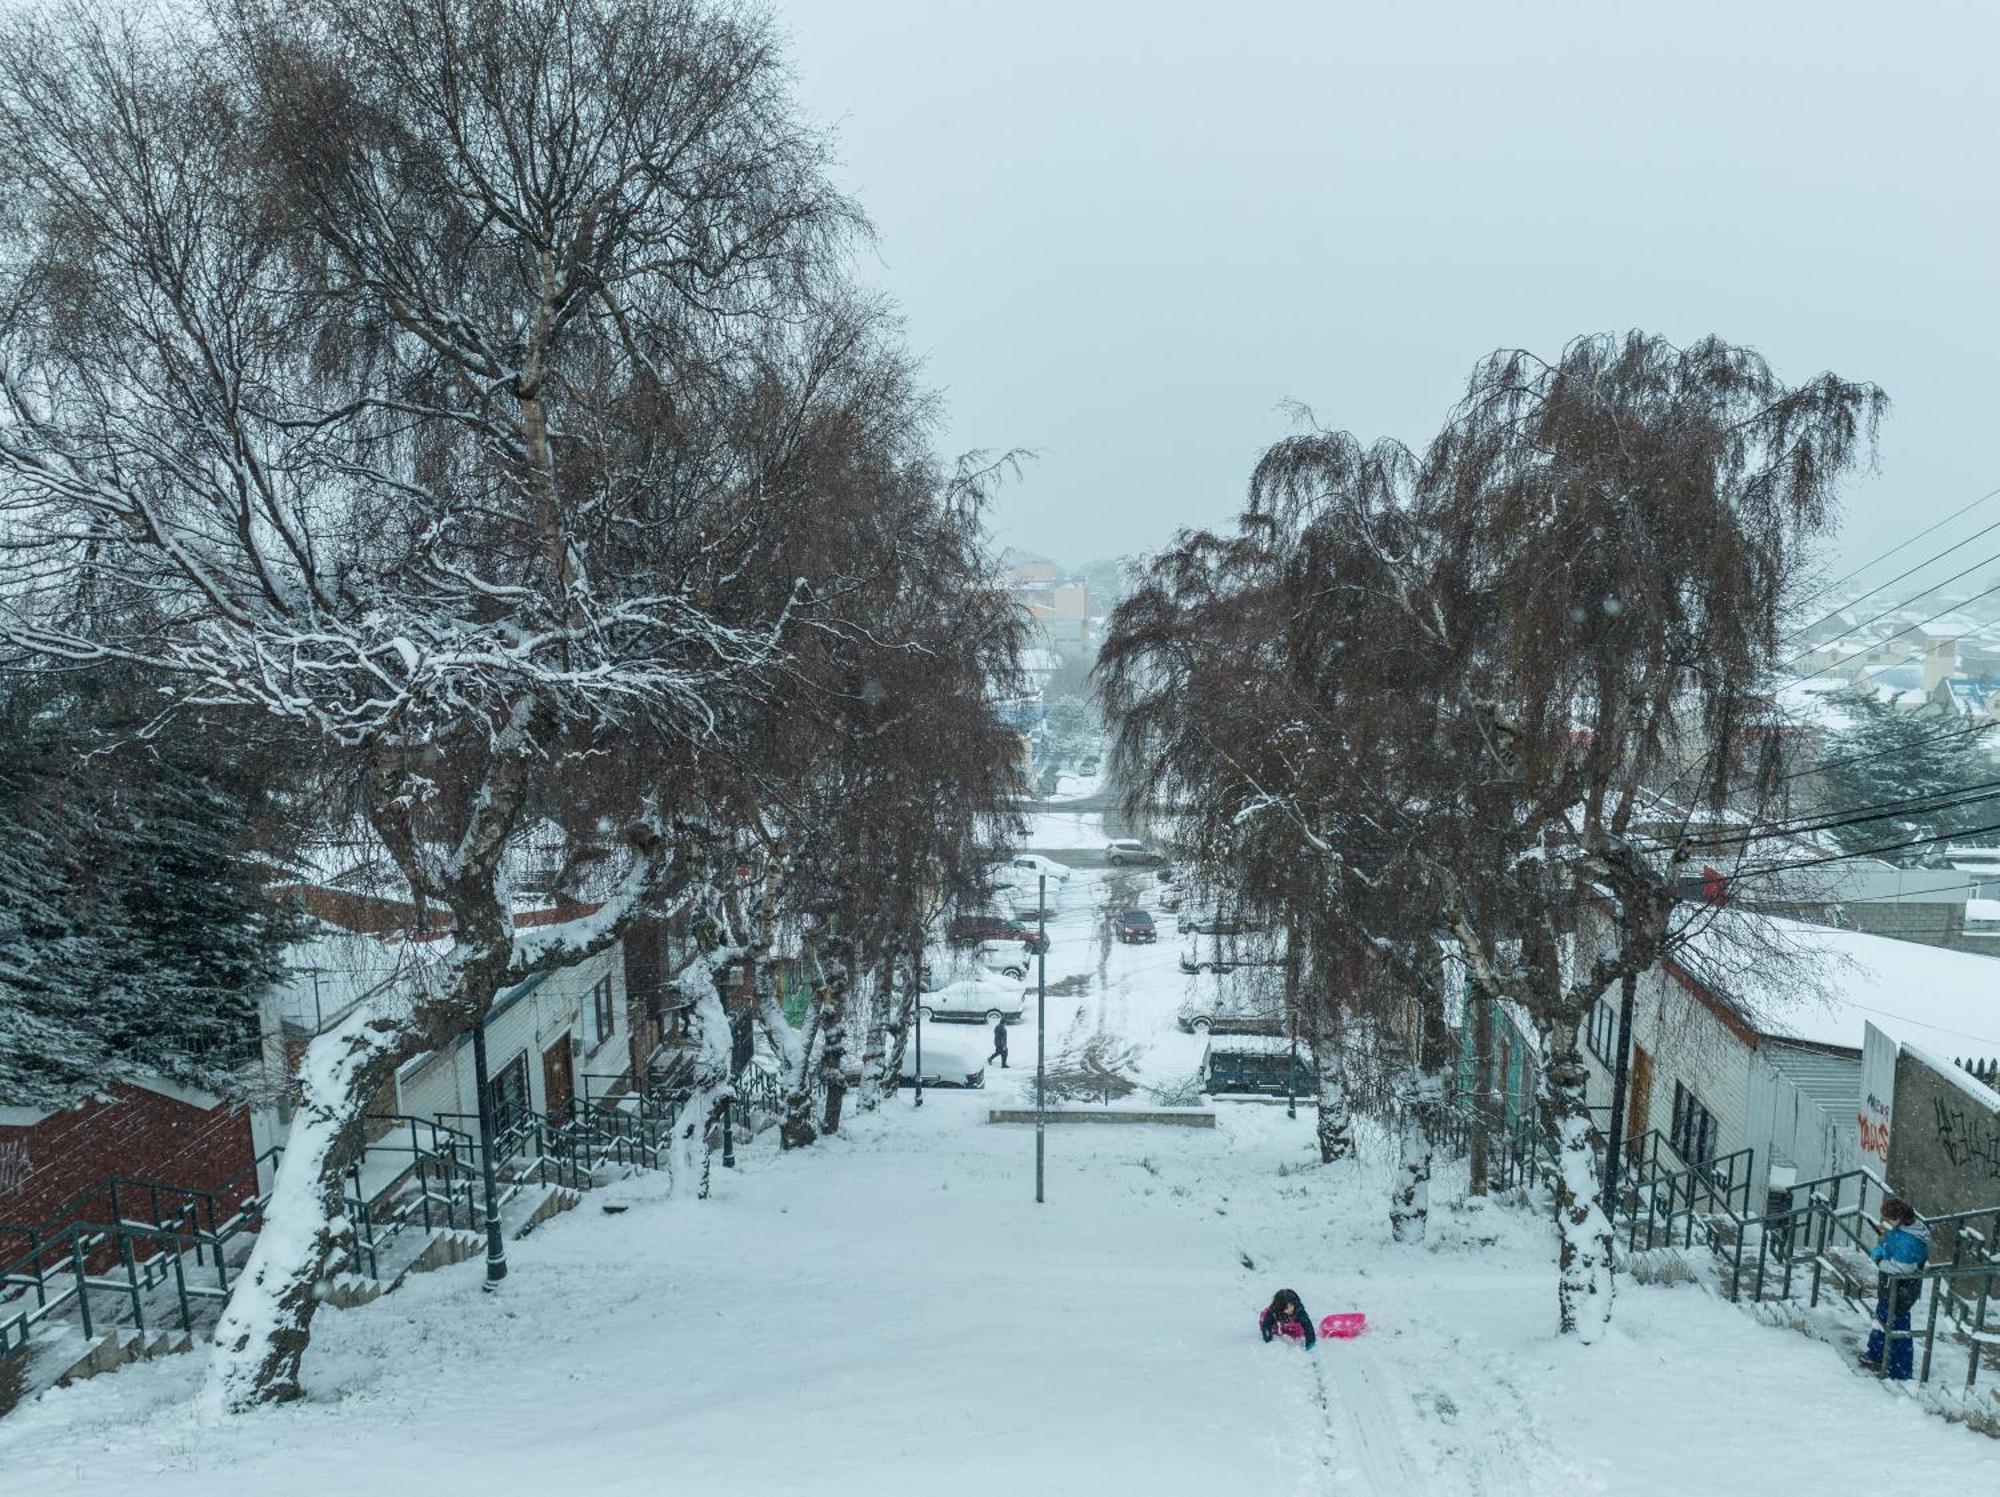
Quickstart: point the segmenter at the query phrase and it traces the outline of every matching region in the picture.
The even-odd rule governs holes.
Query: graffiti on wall
[[[25,1140],[0,1141],[0,1194],[14,1193],[22,1189],[32,1171],[32,1163]]]
[[[1979,1175],[2000,1179],[2000,1123],[1990,1116],[1974,1113],[1969,1118],[1965,1108],[1947,1105],[1943,1098],[1933,1098],[1938,1143],[1947,1160],[1953,1165]]]

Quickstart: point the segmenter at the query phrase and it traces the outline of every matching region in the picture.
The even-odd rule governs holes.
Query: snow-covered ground
[[[325,1314],[307,1366],[309,1400],[200,1430],[189,1423],[198,1359],[170,1357],[55,1393],[0,1422],[0,1492],[42,1495],[133,1489],[164,1497],[221,1491],[784,1494],[1197,1494],[1768,1491],[1891,1479],[1964,1492],[1991,1489],[2000,1448],[1849,1372],[1836,1349],[1763,1325],[1694,1287],[1622,1286],[1610,1341],[1584,1349],[1554,1337],[1553,1238],[1545,1217],[1496,1203],[1439,1204],[1424,1246],[1389,1242],[1387,1151],[1330,1167],[1316,1163],[1308,1112],[1288,1121],[1282,1106],[1222,1105],[1214,1131],[1152,1126],[1050,1128],[1047,1204],[1033,1202],[1033,1128],[986,1123],[987,1109],[1033,1087],[1032,1018],[984,1092],[929,1092],[919,1111],[906,1094],[809,1150],[781,1155],[767,1133],[703,1202],[670,1199],[657,1175],[615,1185],[511,1248],[513,1276],[499,1296],[481,1294],[476,1264],[420,1277],[371,1307]],[[1048,974],[1050,1059],[1093,1053],[1162,1092],[1191,1077],[1202,1047],[1171,1024],[1183,990],[1169,924],[1156,947],[1115,946],[1102,912],[1145,893],[1146,873],[1085,874],[1053,924]],[[1312,1313],[1364,1309],[1373,1333],[1312,1352],[1260,1342],[1253,1315],[1279,1286],[1296,1289]],[[937,1025],[935,1038],[984,1053],[983,1028]]]

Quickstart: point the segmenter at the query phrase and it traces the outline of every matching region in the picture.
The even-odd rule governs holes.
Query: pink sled
[[[1367,1328],[1366,1315],[1361,1312],[1344,1312],[1325,1315],[1319,1323],[1318,1331],[1319,1337],[1331,1339],[1352,1339],[1362,1334]],[[1284,1321],[1276,1328],[1280,1334],[1303,1341],[1304,1330],[1294,1321]],[[1263,1311],[1259,1310],[1258,1318],[1261,1325]]]

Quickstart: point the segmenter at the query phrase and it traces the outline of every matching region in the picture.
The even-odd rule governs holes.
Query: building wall
[[[1726,1154],[1747,1146],[1757,1149],[1752,1201],[1761,1200],[1769,1151],[1769,1137],[1758,1137],[1756,1113],[1768,1127],[1772,1104],[1768,1072],[1761,1083],[1753,1083],[1751,1060],[1755,1048],[1700,1001],[1685,979],[1658,965],[1641,975],[1636,987],[1632,1039],[1652,1057],[1651,1083],[1646,1100],[1648,1128],[1670,1135],[1676,1082],[1688,1087],[1715,1118],[1716,1154]],[[1593,1108],[1608,1107],[1612,1096],[1612,1057],[1600,1056],[1586,1045],[1587,1097]],[[1615,989],[1606,1001],[1616,1003]],[[1628,1119],[1637,1100],[1628,1105]]]
[[[2000,1206],[2000,1096],[1941,1058],[1930,1057],[1905,1045],[1896,1057],[1889,1181],[1926,1217]]]
[[[629,1075],[631,1064],[624,964],[617,946],[572,967],[548,974],[526,990],[503,995],[485,1026],[489,1076],[498,1077],[518,1057],[525,1056],[530,1107],[544,1114],[549,1106],[543,1067],[544,1054],[559,1043],[569,1048],[575,1097],[585,1095],[585,1073],[591,1073],[590,1095],[601,1095],[609,1083],[601,1078]],[[451,1123],[468,1132],[479,1108],[470,1035],[443,1051],[412,1058],[397,1074],[397,1111],[428,1120],[442,1114],[460,1114]],[[599,981],[608,978],[612,984],[611,1029],[601,1041],[596,1035],[591,992]]]
[[[38,1227],[74,1197],[115,1176],[213,1192],[251,1168],[255,1158],[249,1114],[241,1105],[163,1084],[158,1090],[124,1085],[110,1086],[107,1100],[94,1099],[29,1121],[26,1113],[0,1113],[21,1121],[0,1125],[0,1223]],[[254,1176],[244,1176],[244,1193],[256,1190]],[[144,1210],[124,1208],[124,1214],[144,1219]]]

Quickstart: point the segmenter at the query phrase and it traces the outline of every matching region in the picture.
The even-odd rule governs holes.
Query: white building
[[[1752,1149],[1747,1206],[1761,1212],[1771,1190],[1858,1167],[1863,1044],[1870,1023],[1909,1042],[1953,1054],[2000,1052],[2000,967],[1987,957],[1779,918],[1726,911],[1679,953],[1642,975],[1637,987],[1629,1067],[1628,1136],[1658,1130],[1687,1162],[1701,1162]],[[1589,1100],[1595,1107],[1610,1105],[1617,1030],[1617,993],[1599,1001],[1588,1029]]]

